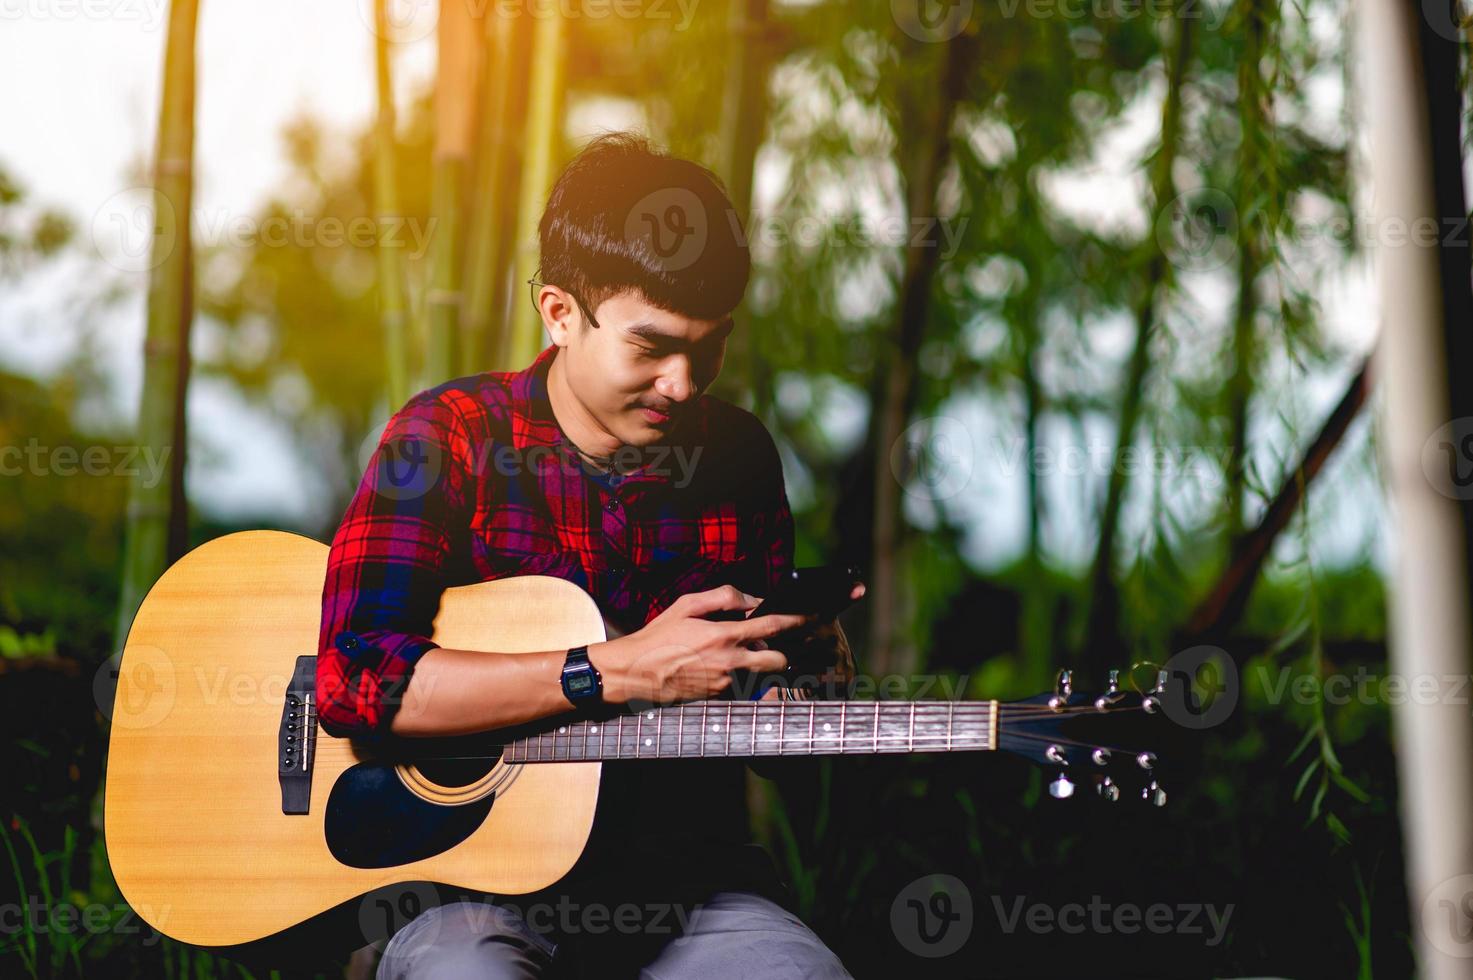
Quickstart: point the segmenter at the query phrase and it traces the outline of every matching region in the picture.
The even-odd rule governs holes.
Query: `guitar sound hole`
[[[415,767],[425,778],[438,785],[449,788],[461,787],[473,784],[484,777],[493,767],[497,760],[493,758],[480,758],[478,759],[428,759],[415,762]]]

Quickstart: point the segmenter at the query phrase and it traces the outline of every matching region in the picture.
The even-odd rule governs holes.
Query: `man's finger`
[[[689,593],[684,597],[689,605],[689,615],[696,617],[719,611],[750,608],[755,602],[754,597],[749,596],[730,585],[696,593]]]
[[[796,614],[771,614],[748,619],[740,623],[734,624],[734,643],[744,643],[767,638],[789,630],[795,629],[811,621],[812,617]]]
[[[788,660],[783,654],[774,650],[762,649],[764,650],[750,650],[740,658],[737,664],[739,668],[754,672],[767,673],[782,671],[788,666]]]

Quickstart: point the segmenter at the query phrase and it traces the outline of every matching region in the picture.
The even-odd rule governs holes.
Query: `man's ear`
[[[556,286],[544,285],[539,288],[537,296],[537,305],[544,324],[553,343],[560,347],[567,347],[571,334],[579,317],[574,303],[570,295]]]

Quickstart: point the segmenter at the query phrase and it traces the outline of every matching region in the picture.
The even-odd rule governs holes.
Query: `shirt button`
[[[611,497],[605,506],[607,510],[611,512],[615,511],[619,508],[620,504],[617,497]]]

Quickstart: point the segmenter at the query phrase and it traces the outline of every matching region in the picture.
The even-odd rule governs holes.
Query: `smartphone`
[[[793,569],[783,577],[752,613],[751,617],[780,613],[816,615],[822,620],[832,619],[854,602],[849,596],[854,586],[862,581],[861,573],[853,566],[826,565]]]

